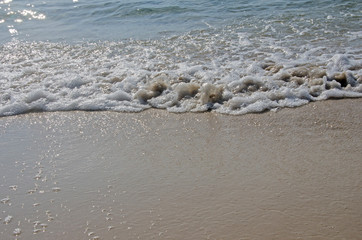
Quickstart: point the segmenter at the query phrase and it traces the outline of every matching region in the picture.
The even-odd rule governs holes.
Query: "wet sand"
[[[346,99],[312,103],[296,109],[283,109],[279,111],[239,116],[229,116],[212,113],[192,114],[172,114],[165,111],[153,110],[135,114],[110,112],[72,112],[34,113],[11,117],[0,118],[0,239],[329,239],[359,239],[362,235],[362,122],[362,99]]]

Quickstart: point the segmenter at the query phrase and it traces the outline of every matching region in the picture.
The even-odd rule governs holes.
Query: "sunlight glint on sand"
[[[276,112],[236,117],[211,113],[195,114],[171,114],[164,111],[150,111],[134,114],[103,112],[74,112],[29,114],[0,119],[1,199],[1,217],[0,235],[2,239],[73,239],[278,239],[357,239],[361,234],[361,160],[361,99],[311,103],[298,109],[286,109]]]

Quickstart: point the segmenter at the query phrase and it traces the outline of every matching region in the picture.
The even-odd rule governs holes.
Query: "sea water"
[[[0,116],[5,116],[37,111],[105,110],[131,112],[136,112],[151,108],[165,109],[171,112],[193,112],[214,111],[227,114],[240,114],[300,106],[309,102],[333,98],[362,97],[362,4],[359,0],[319,1],[296,0],[214,1],[209,0],[193,1],[182,1],[166,0],[162,1],[66,0],[33,1],[17,0],[0,0]]]

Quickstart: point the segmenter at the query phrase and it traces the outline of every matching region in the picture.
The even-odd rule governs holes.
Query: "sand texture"
[[[211,239],[362,239],[362,99],[346,99],[311,103],[303,107],[259,114],[233,116],[210,113],[173,114],[162,110],[150,110],[138,113],[94,112],[70,112],[36,113],[0,118],[0,239],[174,239],[178,240]]]

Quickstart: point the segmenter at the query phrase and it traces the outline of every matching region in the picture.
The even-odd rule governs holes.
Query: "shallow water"
[[[263,111],[285,107],[296,107],[315,101],[335,98],[362,97],[361,6],[357,1],[200,1],[196,3],[188,1],[130,1],[120,3],[116,1],[37,1],[33,2],[4,0],[0,2],[0,84],[0,116],[4,116],[36,111],[105,110],[136,112],[151,108],[166,109],[171,112],[195,112],[214,111],[227,114],[240,114]]]
[[[250,115],[236,118],[212,113],[171,115],[163,111],[147,111],[135,114],[124,114],[101,112],[89,112],[30,114],[0,119],[0,207],[0,239],[117,239],[352,239],[358,239],[361,235],[361,170],[361,100],[342,100],[317,103],[295,110],[283,110],[276,114]]]
[[[242,27],[249,33],[255,33],[260,36],[277,35],[284,37],[297,32],[302,38],[312,38],[316,36],[322,38],[332,35],[334,39],[346,34],[360,34],[361,7],[358,1],[285,1],[277,0],[267,1],[263,0],[251,1],[237,1],[233,0],[221,1],[174,1],[170,0],[162,1],[138,1],[130,0],[121,2],[109,0],[95,1],[70,0],[52,1],[23,1],[4,0],[0,2],[1,42],[7,41],[12,37],[28,40],[81,41],[115,40],[133,38],[139,39],[158,38],[169,35],[186,33],[192,30],[202,30],[213,28],[222,30],[226,26]]]

